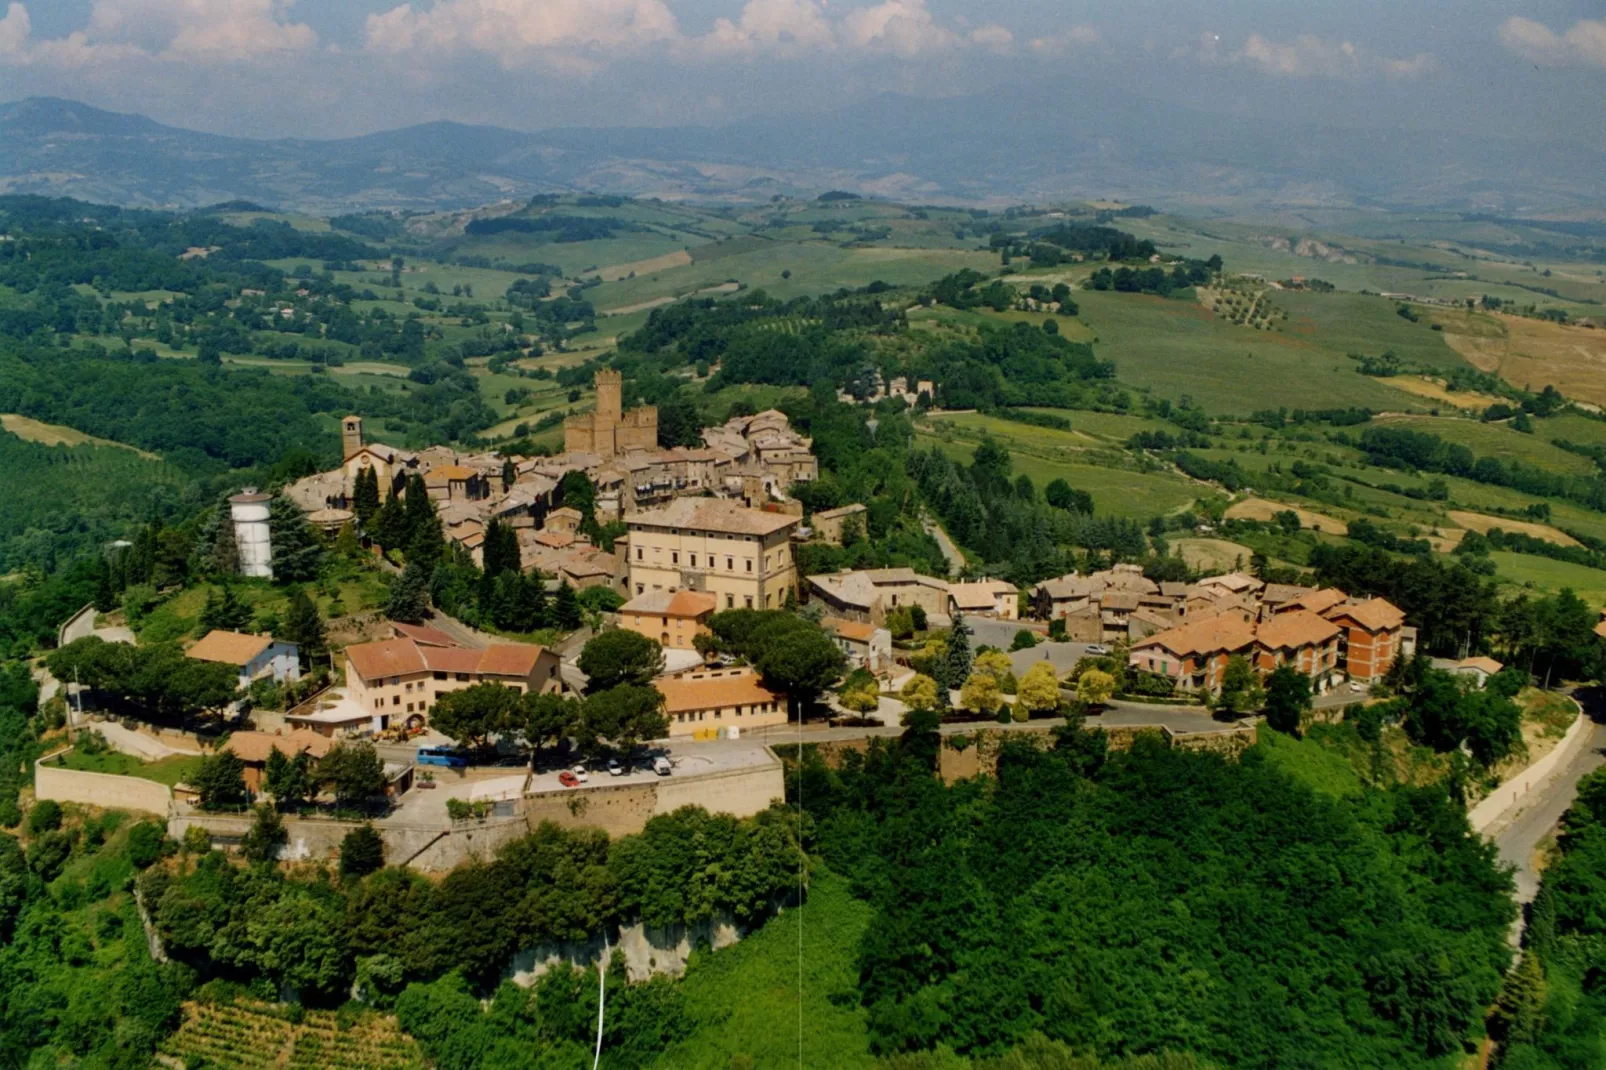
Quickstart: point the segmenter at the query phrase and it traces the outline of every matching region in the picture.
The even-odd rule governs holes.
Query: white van
[[[660,776],[667,776],[672,774],[672,767],[670,762],[665,756],[659,756],[654,759],[652,768],[655,773]]]

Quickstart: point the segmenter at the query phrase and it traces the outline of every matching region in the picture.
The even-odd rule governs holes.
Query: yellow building
[[[707,621],[717,609],[714,595],[685,590],[675,592],[651,591],[635,596],[618,610],[620,626],[655,640],[666,649],[693,650],[696,635],[709,633]]]
[[[596,402],[594,411],[569,417],[564,424],[566,453],[590,453],[605,457],[636,451],[649,451],[658,449],[657,434],[658,414],[655,406],[642,406],[626,412],[622,412],[622,375],[617,369],[604,369],[597,372],[595,378]]]
[[[353,645],[346,648],[346,689],[349,700],[373,717],[376,731],[398,725],[416,727],[427,723],[429,712],[441,695],[482,683],[495,683],[523,692],[552,692],[560,689],[557,655],[545,647],[515,643],[497,644],[484,649],[443,646],[409,637]]]
[[[752,729],[788,724],[788,711],[784,697],[766,688],[750,667],[700,670],[675,676],[658,678],[653,683],[664,697],[664,708],[671,738],[702,733],[716,733],[723,728]]]
[[[748,508],[723,499],[681,498],[659,508],[628,516],[628,593],[635,597],[654,591],[695,591],[714,595],[717,611],[736,608],[777,609],[785,605],[787,594],[795,590],[797,575],[790,539],[801,518]]]

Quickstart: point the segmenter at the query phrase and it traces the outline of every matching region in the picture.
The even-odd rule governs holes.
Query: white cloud
[[[1046,56],[1056,56],[1065,54],[1077,48],[1095,45],[1102,41],[1099,32],[1091,26],[1077,25],[1056,33],[1033,38],[1027,46],[1035,54]]]
[[[837,44],[835,32],[821,5],[813,0],[748,0],[736,22],[720,17],[701,43],[712,50],[750,51],[760,49],[799,50],[814,49],[829,50]]]
[[[681,37],[674,14],[661,0],[438,0],[426,10],[415,11],[410,3],[367,17],[366,42],[373,51],[394,54],[418,50],[447,53],[467,50],[490,54],[509,66],[542,53],[598,51],[629,52],[648,45],[677,42]]]
[[[873,6],[854,10],[841,20],[839,31],[845,44],[868,51],[889,53],[905,58],[912,58],[922,54],[948,50],[959,44],[961,39],[954,31],[938,25],[922,0],[886,0]]]
[[[1313,35],[1302,35],[1292,41],[1281,43],[1252,32],[1237,52],[1226,55],[1219,50],[1217,35],[1207,34],[1202,37],[1198,57],[1206,63],[1228,62],[1251,67],[1278,77],[1306,78],[1311,77],[1349,78],[1372,74],[1394,77],[1415,77],[1434,69],[1436,62],[1431,54],[1422,52],[1406,59],[1376,56],[1347,41],[1332,41]]]
[[[988,51],[998,54],[1007,54],[1013,51],[1014,35],[1010,30],[994,22],[975,28],[969,35],[969,40],[974,44]]]
[[[21,63],[72,67],[137,58],[154,58],[200,63],[232,63],[306,51],[316,47],[317,35],[309,26],[286,19],[293,0],[94,0],[87,27],[61,38],[33,39],[27,8],[20,2],[11,3],[0,25],[0,56]]]
[[[1525,59],[1548,66],[1583,65],[1606,67],[1606,21],[1580,19],[1563,34],[1557,34],[1544,24],[1531,19],[1513,16],[1500,26],[1499,37],[1502,44]]]

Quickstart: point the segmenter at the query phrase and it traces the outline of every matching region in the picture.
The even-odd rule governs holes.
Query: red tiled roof
[[[188,657],[198,660],[245,666],[271,645],[274,641],[271,637],[245,634],[221,630],[213,630],[186,651]]]
[[[872,638],[877,627],[870,623],[851,621],[839,618],[827,617],[822,619],[821,623],[823,627],[838,635],[853,641],[868,643]]]
[[[1295,650],[1303,647],[1320,645],[1340,635],[1340,628],[1328,620],[1308,610],[1296,609],[1274,615],[1261,623],[1256,633],[1256,640],[1269,650]]]
[[[396,622],[392,622],[392,627],[399,638],[409,638],[422,645],[438,647],[450,647],[460,645],[443,631],[427,626]]]
[[[1382,598],[1372,598],[1358,604],[1336,606],[1323,614],[1330,620],[1350,620],[1369,631],[1374,632],[1398,628],[1404,623],[1404,613],[1397,607]]]
[[[386,677],[416,673],[426,671],[427,667],[420,647],[411,639],[403,638],[348,646],[345,651],[349,662],[363,680],[372,681]]]
[[[655,680],[654,685],[665,697],[665,710],[668,714],[780,702],[780,696],[764,687],[756,674],[745,673],[739,676],[708,678],[668,677]]]
[[[272,750],[277,749],[289,758],[305,750],[315,758],[321,758],[329,750],[333,743],[331,739],[309,729],[296,729],[286,735],[278,735],[257,731],[234,732],[229,736],[225,749],[230,750],[244,762],[253,763],[265,762]]]
[[[1330,610],[1348,601],[1348,595],[1342,590],[1335,588],[1324,588],[1298,598],[1284,604],[1283,609],[1288,610],[1302,609],[1317,614],[1325,614]]]
[[[1203,618],[1153,635],[1134,645],[1133,650],[1151,647],[1160,647],[1180,657],[1239,651],[1251,646],[1255,639],[1254,628],[1238,616],[1225,614]]]
[[[479,667],[480,673],[504,676],[527,677],[533,672],[545,647],[527,644],[498,644],[490,647],[483,652]]]
[[[418,651],[422,658],[426,669],[437,672],[472,673],[477,672],[481,661],[481,651],[459,647],[419,647]]]

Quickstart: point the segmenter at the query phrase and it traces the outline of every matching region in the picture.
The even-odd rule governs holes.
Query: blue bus
[[[417,753],[416,761],[418,765],[444,766],[454,768],[462,768],[468,765],[468,759],[453,748],[447,747],[420,747]]]

